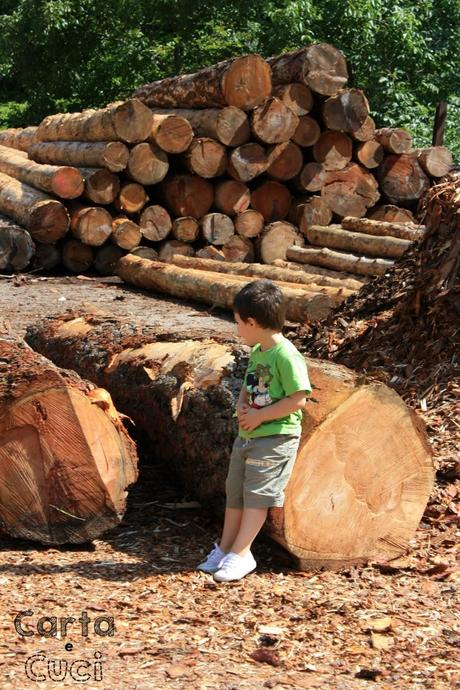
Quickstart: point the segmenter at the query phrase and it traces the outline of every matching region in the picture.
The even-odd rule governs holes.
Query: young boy
[[[234,298],[234,310],[238,334],[252,348],[243,384],[237,404],[237,415],[239,423],[239,433],[234,443],[226,481],[226,512],[221,539],[198,569],[213,574],[215,580],[221,582],[239,580],[256,568],[256,562],[250,550],[253,541],[265,522],[269,507],[283,507],[284,492],[295,462],[301,431],[302,411],[311,388],[305,360],[291,342],[281,334],[285,319],[285,302],[281,291],[271,280],[257,280],[246,285]]]

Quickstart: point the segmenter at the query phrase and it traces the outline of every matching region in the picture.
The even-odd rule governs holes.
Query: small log
[[[138,246],[128,252],[129,254],[150,260],[158,260],[158,252],[153,249],[153,248],[145,246]]]
[[[172,234],[175,240],[177,240],[183,243],[193,243],[198,239],[200,227],[198,221],[194,218],[190,216],[177,218],[175,219],[172,226]]]
[[[100,274],[104,276],[110,276],[117,275],[118,263],[121,258],[125,255],[125,251],[114,245],[106,245],[101,247],[96,251],[94,261],[94,269]]]
[[[410,241],[411,242],[423,239],[426,233],[426,226],[403,223],[387,222],[365,218],[344,217],[341,222],[341,226],[346,229],[356,232],[362,232],[370,235],[385,236],[389,236]]]
[[[0,212],[4,214],[28,230],[34,241],[52,244],[65,235],[69,226],[69,217],[66,210],[62,203],[54,199],[30,186],[0,172]]]
[[[34,127],[20,128],[11,128],[0,131],[0,145],[23,151],[28,152],[29,148],[38,141],[37,134],[38,127],[32,126]]]
[[[254,109],[251,115],[251,129],[254,135],[262,142],[271,144],[284,142],[289,140],[293,135],[299,123],[299,118],[292,110],[276,97],[270,97]]]
[[[289,84],[283,84],[273,88],[273,95],[283,102],[288,107],[298,116],[306,115],[313,108],[314,102],[313,95],[309,87],[301,83],[291,83]]]
[[[264,225],[264,217],[257,211],[252,209],[248,209],[241,213],[237,214],[234,220],[235,230],[239,235],[248,238],[253,238],[259,236],[263,229]]]
[[[369,171],[355,163],[351,163],[342,170],[334,171],[329,171],[326,175],[325,183],[321,190],[321,195],[333,213],[341,217],[348,216],[360,217],[364,216],[368,208],[374,206],[380,197],[377,180]]]
[[[332,213],[329,207],[322,197],[318,196],[313,196],[300,206],[297,225],[304,236],[306,236],[307,230],[314,225],[328,226],[332,219]]]
[[[140,230],[143,236],[147,239],[155,242],[163,240],[169,235],[172,228],[172,220],[167,210],[163,207],[159,205],[152,205],[146,207],[142,213],[139,220]]]
[[[387,156],[378,171],[378,175],[381,189],[391,203],[409,205],[419,200],[430,186],[430,180],[422,169],[415,155],[411,154],[404,154],[400,155],[391,155]],[[352,212],[345,215],[357,215]]]
[[[304,239],[295,226],[289,223],[282,221],[277,221],[266,226],[260,238],[259,251],[263,263],[270,264],[277,259],[287,260],[286,252],[289,247],[294,245],[300,247],[304,246]]]
[[[340,132],[326,131],[319,138],[313,147],[313,154],[316,161],[322,164],[325,170],[329,171],[342,170],[350,161],[352,157],[352,141],[348,135]]]
[[[288,248],[286,253],[287,259],[296,262],[321,266],[338,271],[344,271],[349,273],[368,276],[378,276],[382,275],[394,265],[394,262],[386,259],[364,257],[342,252],[337,252],[325,247],[317,248],[310,247],[306,248],[292,246]]]
[[[202,177],[207,178],[217,177],[221,175],[226,171],[227,165],[227,155],[225,146],[219,142],[209,138],[201,137],[194,139],[184,156],[185,163],[190,171]]]
[[[153,116],[151,138],[156,145],[165,152],[174,154],[181,153],[187,150],[193,138],[193,130],[189,122],[186,118],[174,113],[157,112],[153,112]]]
[[[133,96],[140,99],[151,107],[172,108],[198,108],[221,107],[228,105],[234,106],[246,111],[252,109],[264,100],[271,92],[272,85],[270,68],[266,61],[258,55],[254,54],[227,60],[203,69],[196,73],[166,78],[146,85],[136,89]]]
[[[365,168],[372,169],[378,167],[382,162],[384,155],[384,150],[382,145],[375,140],[368,140],[370,141],[363,142],[356,148],[356,158]]]
[[[181,255],[191,257],[195,254],[193,248],[190,244],[181,242],[176,240],[171,240],[164,243],[161,248],[159,254],[159,261],[170,262],[174,255]]]
[[[96,387],[72,371],[60,369],[11,334],[0,335],[0,356],[2,363],[0,390],[0,405],[3,413],[0,419],[0,516],[3,531],[14,537],[33,540],[46,544],[83,543],[90,541],[120,523],[126,509],[127,489],[137,478],[137,458],[134,444],[129,437],[107,391]]]
[[[452,168],[453,164],[452,154],[449,149],[443,146],[438,146],[432,147],[418,149],[414,152],[420,165],[426,174],[432,177],[442,177],[448,174]]]
[[[222,246],[222,252],[227,262],[253,262],[255,257],[254,246],[250,239],[239,235],[235,234]]]
[[[408,153],[411,149],[412,145],[412,135],[407,130],[400,128],[383,128],[375,131],[375,138],[385,149],[391,153],[398,154]]]
[[[120,192],[120,182],[117,175],[103,168],[79,168],[85,182],[84,195],[85,199],[97,204],[107,205],[112,203]]]
[[[28,231],[21,227],[5,216],[0,215],[0,270],[15,271],[20,271],[26,268],[29,264],[35,252],[35,245]]]
[[[214,206],[221,212],[231,216],[237,214],[239,214],[248,209],[251,201],[251,196],[249,188],[243,183],[236,180],[224,180],[216,186],[214,196]]]
[[[199,218],[207,213],[213,204],[214,192],[212,185],[207,181],[195,175],[174,175],[163,183],[161,188],[167,205],[169,209],[175,217],[188,216]]]
[[[369,104],[362,90],[354,88],[349,89],[344,89],[327,99],[322,106],[322,114],[325,124],[328,129],[352,134],[355,130],[360,130],[369,115]]]
[[[200,224],[204,238],[211,244],[219,246],[226,244],[234,234],[234,225],[232,219],[227,215],[220,213],[210,213],[203,216],[200,220]]]
[[[261,213],[265,221],[270,222],[285,219],[288,215],[291,203],[291,195],[288,188],[279,182],[272,180],[262,182],[256,189],[251,192],[251,204],[254,209]]]
[[[272,266],[289,270],[291,273],[300,272],[306,275],[307,279],[321,286],[328,286],[349,289],[353,291],[358,291],[369,279],[364,276],[357,276],[350,273],[336,271],[321,267],[321,266],[304,263],[299,263],[291,261],[285,261],[278,259],[273,262]]]
[[[70,228],[73,236],[84,244],[92,246],[99,246],[103,244],[112,233],[112,216],[106,209],[99,207],[91,207],[76,203],[69,208],[70,216]]]
[[[303,164],[303,155],[301,150],[298,145],[291,141],[288,141],[274,146],[268,153],[270,164],[266,171],[269,176],[280,181],[286,181],[294,178],[301,171]]]
[[[125,144],[117,141],[105,142],[54,141],[52,142],[41,142],[31,145],[28,150],[29,158],[40,163],[45,163],[57,165],[67,165],[79,167],[105,168],[113,172],[119,172],[125,169],[128,161],[129,151]]]
[[[369,214],[369,219],[378,220],[400,223],[409,223],[416,224],[416,222],[413,214],[410,210],[398,207],[390,204],[379,206],[372,210],[372,214]]]
[[[147,202],[148,202],[149,198],[145,191],[143,185],[135,182],[122,184],[119,192],[113,203],[117,210],[132,214],[140,212]]]
[[[62,262],[65,268],[71,272],[77,274],[85,273],[93,265],[94,259],[94,252],[92,248],[76,239],[70,239],[63,244],[62,251]]]
[[[270,58],[267,61],[272,70],[272,81],[275,86],[295,82],[305,83],[313,91],[319,94],[329,96],[333,95],[345,86],[348,79],[347,65],[344,57],[337,48],[326,42],[309,46],[293,52]]]
[[[169,163],[167,154],[155,144],[144,142],[133,147],[130,152],[127,168],[127,172],[132,179],[143,185],[151,185],[156,184],[163,180],[167,173],[169,168]]]
[[[327,227],[315,226],[306,229],[306,236],[310,243],[314,245],[336,249],[342,249],[346,251],[354,251],[369,256],[375,256],[385,258],[400,258],[406,251],[411,244],[411,241],[393,237],[372,235],[344,230],[340,225],[332,225]]]
[[[131,143],[145,141],[151,133],[153,116],[149,108],[136,99],[131,99],[126,101],[110,104],[106,108],[97,110],[86,110],[82,112],[50,115],[43,120],[39,126],[37,134],[39,141],[121,141]]]
[[[225,259],[223,252],[216,247],[212,245],[208,245],[198,250],[195,254],[196,257],[206,259],[210,259],[218,261],[224,261]]]
[[[36,247],[31,266],[33,270],[51,271],[61,264],[61,250],[56,245],[48,244],[43,244],[38,242],[34,244]]]
[[[207,137],[218,141],[227,146],[235,147],[246,143],[250,137],[250,129],[247,114],[242,110],[233,106],[229,106],[221,108],[191,109],[163,110],[153,110],[154,114],[172,114],[185,118],[190,124],[196,137]]]
[[[308,192],[316,192],[321,191],[325,183],[327,171],[324,164],[315,162],[308,162],[302,169],[299,175],[293,181],[297,189]]]
[[[292,136],[292,140],[301,147],[309,147],[314,145],[318,140],[321,134],[320,126],[314,118],[306,115],[299,117],[299,122],[295,131]]]
[[[72,167],[60,167],[52,165],[43,165],[27,158],[23,152],[0,145],[0,172],[45,192],[53,194],[62,198],[72,199],[81,195],[84,188],[84,181],[79,169]]]
[[[251,142],[235,148],[230,155],[228,161],[228,173],[236,180],[242,182],[247,182],[261,174],[269,167],[269,160],[264,148],[256,143]]]
[[[376,128],[375,123],[372,117],[368,115],[365,120],[361,127],[350,132],[351,135],[355,140],[363,142],[368,141],[375,138],[375,134]]]
[[[142,237],[141,230],[139,226],[131,220],[125,217],[113,218],[111,241],[120,248],[130,251],[139,245]]]

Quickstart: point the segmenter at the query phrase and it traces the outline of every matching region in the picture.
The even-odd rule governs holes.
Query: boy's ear
[[[248,325],[252,327],[256,326],[258,325],[256,320],[252,317],[248,317],[248,319],[244,322]]]

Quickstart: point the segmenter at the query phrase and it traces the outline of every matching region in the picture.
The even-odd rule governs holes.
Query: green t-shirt
[[[260,343],[252,348],[243,384],[246,388],[250,407],[261,408],[276,402],[298,391],[305,391],[309,393],[312,391],[305,360],[301,354],[289,340],[283,337],[282,341],[265,351],[260,351]],[[302,409],[284,417],[264,422],[252,431],[248,432],[239,427],[239,436],[246,438],[252,438],[280,434],[301,435]]]

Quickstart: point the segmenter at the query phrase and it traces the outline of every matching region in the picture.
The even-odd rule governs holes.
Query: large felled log
[[[285,219],[288,215],[291,203],[291,195],[288,188],[279,182],[272,180],[267,180],[256,187],[251,193],[251,206],[261,214],[267,222],[271,222]]]
[[[128,213],[136,213],[140,212],[149,199],[142,184],[134,182],[121,185],[119,192],[113,203],[116,209]]]
[[[91,246],[83,244],[83,243],[76,239],[70,239],[63,244],[62,251],[62,262],[65,268],[72,273],[79,274],[84,273],[90,269],[94,261],[94,251]]]
[[[363,256],[356,256],[350,253],[339,252],[323,247],[319,248],[307,247],[309,248],[292,246],[286,250],[287,259],[296,262],[320,266],[337,271],[344,271],[349,273],[368,276],[382,275],[390,268],[394,265],[394,262],[386,259],[378,258],[371,258]]]
[[[94,207],[86,206],[76,203],[69,208],[70,216],[70,228],[74,237],[78,239],[83,243],[92,246],[99,246],[103,244],[112,233],[112,216],[106,209],[99,207]]]
[[[363,276],[354,276],[349,273],[332,270],[316,265],[296,262],[292,261],[284,261],[279,259],[272,262],[272,265],[279,268],[287,269],[291,272],[301,272],[306,274],[309,279],[319,285],[329,285],[333,287],[344,287],[356,291],[358,290],[369,280]]]
[[[248,209],[251,201],[250,189],[243,183],[236,180],[224,180],[215,187],[214,202],[216,208],[223,213],[230,215],[238,214]]]
[[[297,128],[299,119],[295,113],[286,105],[282,101],[275,97],[270,97],[254,109],[251,116],[251,129],[254,135],[262,142],[271,144],[284,142],[289,140],[293,135]]]
[[[188,120],[175,113],[159,112],[154,112],[153,117],[151,137],[155,144],[161,149],[168,153],[180,153],[185,151],[191,143],[193,136],[193,130]]]
[[[387,236],[413,241],[422,239],[426,233],[426,226],[418,225],[413,225],[406,223],[385,222],[368,218],[362,218],[344,217],[341,222],[341,226],[346,229],[356,232],[362,232],[370,235]]]
[[[333,46],[326,43],[312,45],[290,53],[286,53],[278,57],[269,58],[268,62],[272,69],[272,80],[274,85],[285,84],[296,82],[304,83],[313,91],[322,95],[331,96],[338,92],[346,83],[348,79],[348,72],[345,57]]]
[[[370,559],[384,561],[404,553],[422,516],[433,485],[434,470],[422,423],[395,393],[380,382],[371,383],[342,366],[320,360],[306,359],[315,392],[305,409],[300,447],[287,489],[284,507],[270,510],[265,529],[296,557],[298,567],[307,569],[344,566]],[[223,512],[225,480],[232,443],[237,431],[234,409],[247,361],[247,350],[234,341],[224,341],[210,332],[200,331],[193,342],[186,331],[170,333],[151,328],[141,328],[109,317],[70,315],[45,320],[28,329],[28,342],[63,366],[73,367],[109,389],[118,407],[131,417],[146,436],[158,459],[174,472],[184,486],[207,507]],[[354,525],[353,530],[339,530],[338,525]]]
[[[36,188],[66,199],[72,199],[82,195],[84,188],[84,181],[81,173],[77,168],[66,166],[60,167],[52,165],[43,165],[27,158],[22,152],[0,145],[0,172]]]
[[[281,259],[285,261],[287,248],[293,245],[301,247],[304,245],[304,239],[295,226],[289,223],[282,221],[276,221],[266,226],[260,238],[259,249],[261,259],[264,263],[269,264],[276,259]]]
[[[133,147],[130,152],[128,161],[127,170],[130,177],[137,182],[143,185],[153,185],[163,180],[167,173],[169,168],[169,163],[167,154],[155,144],[144,142]]]
[[[415,151],[418,161],[425,173],[432,177],[441,177],[447,174],[451,169],[453,165],[452,155],[449,149],[443,146],[427,147]]]
[[[383,128],[375,131],[375,138],[385,149],[391,153],[398,154],[408,153],[410,151],[412,144],[412,134],[403,128]]]
[[[341,217],[348,216],[360,217],[364,216],[368,208],[373,207],[380,197],[377,180],[371,173],[357,164],[351,163],[341,170],[327,172],[324,185],[321,190],[321,195],[328,205],[332,212]]]
[[[288,84],[283,84],[273,88],[273,94],[294,112],[298,116],[306,115],[313,108],[314,102],[313,95],[309,87],[301,83],[292,83]]]
[[[185,174],[173,176],[165,181],[162,185],[162,190],[166,204],[176,217],[185,216],[191,216],[195,218],[199,218],[206,214],[212,206],[214,195],[214,191],[212,185],[207,181],[195,175],[188,175]]]
[[[29,158],[40,163],[45,163],[57,165],[65,165],[96,168],[101,167],[106,168],[112,172],[118,172],[125,169],[128,161],[129,151],[126,145],[121,142],[114,141],[108,142],[68,142],[56,141],[52,142],[41,142],[31,145],[28,149]]]
[[[222,108],[186,109],[153,110],[155,117],[160,114],[165,117],[170,116],[179,116],[186,119],[197,137],[207,137],[218,141],[227,146],[238,146],[247,142],[250,137],[250,130],[248,118],[244,111],[233,106],[229,106]]]
[[[34,126],[23,128],[12,128],[0,131],[0,145],[6,146],[27,152],[33,144],[38,143],[38,127]]]
[[[348,135],[340,132],[326,131],[319,138],[313,147],[313,153],[315,160],[323,165],[324,170],[329,171],[341,170],[349,163],[352,157],[352,141]]]
[[[322,115],[327,128],[336,131],[351,133],[361,128],[369,115],[369,105],[364,93],[359,89],[354,88],[350,89],[343,89],[336,94],[325,101],[322,108]]]
[[[126,255],[118,263],[118,275],[128,283],[147,289],[168,294],[185,299],[189,299],[219,306],[228,309],[232,309],[233,299],[242,287],[250,281],[245,277],[217,274],[191,269],[187,269]],[[287,319],[294,321],[317,320],[325,317],[332,308],[334,302],[325,294],[307,294],[306,291],[286,284],[278,285],[287,299]]]
[[[227,243],[234,234],[234,225],[232,219],[227,215],[220,213],[210,213],[203,216],[200,220],[200,224],[204,238],[211,244],[221,246]]]
[[[103,168],[79,168],[84,180],[84,198],[96,204],[108,205],[112,203],[120,192],[120,183],[118,175]]]
[[[27,229],[34,240],[52,244],[65,235],[69,225],[69,217],[65,208],[62,203],[28,185],[6,175],[0,172],[0,211]]]
[[[11,536],[35,540],[45,544],[82,543],[93,539],[120,523],[126,508],[127,488],[137,479],[137,458],[134,444],[129,438],[107,391],[99,389],[73,372],[61,370],[13,336],[2,333],[0,337],[0,410],[0,517],[3,530]]]
[[[163,207],[159,205],[150,205],[144,209],[140,217],[139,223],[141,232],[143,236],[152,241],[160,241],[166,238],[169,234],[172,228],[172,220],[167,210]]]
[[[264,219],[261,213],[252,209],[248,209],[236,215],[234,219],[235,229],[236,233],[244,237],[251,238],[259,236],[263,229],[264,225]]]
[[[280,181],[286,181],[295,177],[301,170],[303,166],[303,156],[302,151],[296,143],[289,141],[275,145],[268,153],[270,164],[266,171],[269,176]]]
[[[171,108],[199,108],[220,107],[231,105],[246,110],[250,110],[259,104],[270,94],[272,86],[270,68],[266,61],[258,55],[254,54],[227,60],[201,70],[197,73],[166,78],[146,85],[136,89],[133,95],[152,107]]]
[[[222,247],[222,252],[226,262],[253,262],[255,255],[254,246],[250,239],[234,233],[230,238]]]
[[[415,155],[411,154],[404,154],[400,155],[390,155],[386,157],[383,163],[378,170],[381,189],[391,203],[409,205],[419,200],[430,185],[429,179],[422,169]],[[346,215],[356,215],[353,212]]]
[[[139,245],[142,238],[141,229],[135,222],[125,217],[118,217],[113,219],[111,241],[120,248],[130,251]]]
[[[203,137],[198,137],[193,140],[184,157],[187,166],[191,172],[205,178],[217,177],[221,175],[226,171],[227,165],[227,157],[226,148],[219,142],[209,138]]]
[[[360,232],[344,231],[340,225],[331,225],[327,227],[313,226],[307,228],[305,234],[310,243],[317,246],[354,251],[367,255],[388,258],[398,258],[402,256],[411,244],[409,240],[392,237],[363,234]]]
[[[300,146],[305,147],[313,146],[318,140],[321,134],[320,126],[314,118],[307,115],[299,116],[299,122],[295,131],[292,137],[293,141]]]
[[[415,225],[416,221],[413,214],[410,210],[389,204],[384,204],[373,209],[369,216],[370,219],[399,223],[411,223]]]
[[[35,252],[35,245],[28,231],[18,225],[5,216],[0,215],[0,270],[14,271],[18,271],[22,270],[28,266]]]
[[[251,142],[235,148],[230,155],[228,161],[228,172],[235,180],[243,182],[247,182],[261,174],[269,167],[270,163],[268,156],[264,148],[257,143]]]
[[[37,136],[40,141],[121,141],[132,143],[144,141],[150,136],[153,116],[149,108],[135,98],[126,101],[110,104],[106,108],[97,110],[86,110],[82,112],[50,115],[41,122],[38,128]]]

